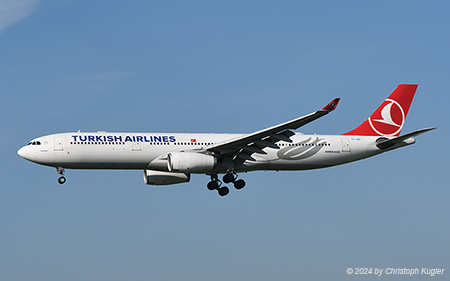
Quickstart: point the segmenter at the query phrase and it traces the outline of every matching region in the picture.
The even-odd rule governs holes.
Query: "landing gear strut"
[[[212,174],[211,177],[211,181],[207,184],[207,188],[212,191],[217,190],[220,196],[226,196],[229,192],[229,188],[225,186],[221,186],[222,182],[218,179],[218,175],[216,174]],[[245,181],[241,179],[237,180],[238,175],[233,172],[226,172],[228,173],[223,176],[223,181],[224,183],[228,183],[232,182],[233,183],[235,188],[238,190],[242,189],[245,185]]]
[[[58,183],[60,184],[64,184],[66,182],[66,178],[64,176],[64,169],[61,167],[57,167],[57,173],[61,176],[58,179]]]

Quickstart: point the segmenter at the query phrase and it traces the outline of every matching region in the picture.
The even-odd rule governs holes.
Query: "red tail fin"
[[[372,115],[357,128],[342,135],[357,135],[380,136],[399,136],[404,124],[408,112],[418,85],[400,84],[392,93],[378,108]]]

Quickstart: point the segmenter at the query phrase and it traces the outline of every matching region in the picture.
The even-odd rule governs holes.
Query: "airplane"
[[[232,183],[238,191],[246,185],[244,179],[238,179],[238,173],[260,170],[308,170],[335,166],[363,159],[415,143],[414,137],[437,128],[422,129],[404,135],[400,134],[418,85],[410,84],[400,84],[363,124],[350,131],[339,135],[308,135],[293,131],[335,110],[340,100],[335,98],[323,108],[312,113],[281,124],[248,134],[145,133],[75,132],[48,135],[37,138],[18,150],[18,154],[25,159],[38,164],[55,167],[60,176],[58,181],[61,185],[67,181],[64,175],[65,169],[134,169],[143,170],[145,185],[168,185],[189,182],[192,174],[205,174],[211,177],[206,187],[212,191],[217,190],[220,196],[226,196],[230,189],[222,183]],[[218,174],[224,174],[221,181]]]

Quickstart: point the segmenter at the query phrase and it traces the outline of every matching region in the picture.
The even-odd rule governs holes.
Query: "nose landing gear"
[[[64,176],[64,168],[60,167],[57,167],[57,173],[61,176],[58,179],[58,183],[60,184],[64,184],[66,182],[66,178]]]

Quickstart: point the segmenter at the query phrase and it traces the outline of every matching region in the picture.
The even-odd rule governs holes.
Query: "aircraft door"
[[[351,152],[350,141],[348,138],[341,138],[342,146],[342,152]]]
[[[63,138],[61,137],[55,137],[54,142],[54,151],[63,151]]]

